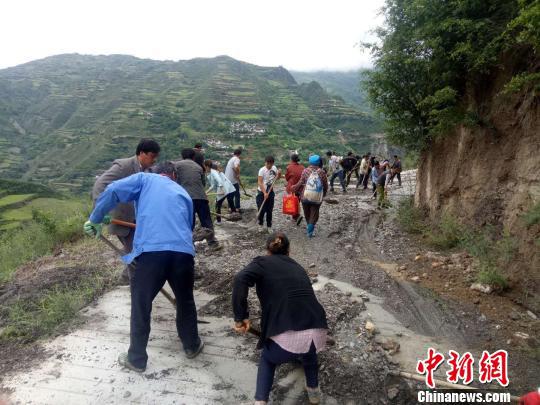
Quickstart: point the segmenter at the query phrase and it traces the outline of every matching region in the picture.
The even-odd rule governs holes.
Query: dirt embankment
[[[523,216],[540,203],[540,153],[540,100],[537,94],[524,94],[504,97],[498,94],[502,89],[497,79],[470,103],[478,106],[482,124],[474,127],[461,126],[453,133],[432,143],[423,154],[419,168],[415,200],[417,205],[426,208],[432,218],[439,217],[443,212],[448,212],[468,224],[481,228],[487,226],[494,228],[502,235],[507,230],[517,243],[518,253],[515,259],[505,271],[513,289],[521,291],[521,298],[530,309],[538,312],[540,308],[540,223],[526,225]]]

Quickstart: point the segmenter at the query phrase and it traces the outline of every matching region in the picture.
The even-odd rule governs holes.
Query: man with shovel
[[[155,173],[139,173],[111,183],[99,197],[89,219],[84,225],[85,234],[99,238],[105,214],[121,203],[135,202],[137,207],[136,219],[137,223],[134,237],[133,250],[122,258],[125,263],[132,263],[136,260],[130,279],[131,301],[130,345],[127,353],[120,354],[118,360],[121,365],[134,371],[143,372],[146,368],[148,357],[146,349],[150,332],[152,302],[167,280],[170,284],[177,301],[176,327],[187,358],[193,358],[200,353],[204,345],[198,334],[196,308],[193,295],[194,275],[194,248],[192,240],[193,204],[190,195],[175,182],[176,177],[174,164],[169,162],[158,165]]]
[[[210,250],[219,250],[220,246],[214,235],[214,227],[210,211],[208,198],[206,194],[204,186],[205,182],[205,176],[204,171],[194,160],[196,155],[194,149],[187,148],[182,150],[182,160],[176,163],[176,182],[180,185],[188,192],[193,202],[194,214],[193,224],[195,224],[195,215],[198,216],[201,226],[207,230],[207,235],[206,239]]]
[[[142,139],[137,146],[135,156],[128,158],[115,160],[110,168],[97,178],[92,190],[92,198],[95,204],[95,202],[108,185],[114,181],[124,178],[133,174],[146,171],[153,165],[159,154],[160,150],[160,146],[156,141],[148,139]],[[132,249],[134,230],[128,227],[113,224],[109,226],[109,233],[117,236],[123,246],[125,253],[129,253]],[[130,222],[134,222],[135,218],[135,213],[133,203],[120,204],[111,212],[111,216],[115,219]],[[129,283],[129,266],[125,266],[121,278],[123,282]]]

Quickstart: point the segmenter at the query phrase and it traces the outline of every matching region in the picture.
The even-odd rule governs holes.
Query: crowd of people
[[[117,236],[124,249],[124,281],[130,284],[131,302],[130,343],[128,351],[119,355],[119,365],[140,373],[146,369],[148,358],[146,350],[150,332],[152,302],[167,280],[176,298],[176,328],[187,358],[194,358],[203,350],[204,344],[197,330],[197,314],[193,293],[195,274],[193,232],[197,216],[202,228],[208,231],[206,239],[210,251],[219,250],[220,246],[215,236],[209,196],[215,196],[215,225],[222,222],[222,206],[226,200],[230,213],[241,213],[241,149],[235,150],[224,169],[216,162],[205,158],[201,144],[181,150],[181,160],[155,164],[160,152],[160,145],[153,140],[143,140],[137,145],[135,157],[114,160],[111,167],[96,179],[92,192],[95,207],[83,227],[88,235],[100,238],[103,224],[110,224],[109,233]],[[235,331],[247,333],[251,327],[247,302],[248,288],[256,286],[262,312],[259,346],[262,350],[257,379],[256,404],[262,405],[268,401],[276,366],[295,359],[301,359],[305,371],[307,393],[311,403],[319,403],[317,353],[325,347],[327,326],[325,311],[317,301],[305,270],[289,256],[290,243],[285,233],[272,231],[276,183],[282,176],[282,171],[276,167],[274,157],[268,155],[258,172],[256,201],[258,231],[270,233],[266,243],[267,255],[254,258],[252,262],[236,275],[232,295]],[[356,188],[367,189],[371,178],[374,196],[378,194],[379,208],[385,205],[385,188],[396,177],[401,186],[401,162],[396,155],[391,165],[388,161],[380,162],[369,153],[361,157],[350,152],[343,158],[329,151],[324,158],[317,154],[309,155],[306,167],[302,165],[298,154],[292,154],[284,174],[287,194],[295,197],[302,207],[303,215],[298,211],[291,218],[299,226],[305,217],[307,237],[313,238],[321,206],[328,192],[334,193],[334,182],[337,177],[344,194],[354,173],[357,180]],[[119,224],[116,220],[132,223],[132,228]]]

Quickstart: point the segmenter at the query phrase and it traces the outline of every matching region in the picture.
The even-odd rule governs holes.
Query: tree
[[[435,137],[445,134],[458,123],[465,122],[468,117],[476,115],[470,102],[466,102],[467,91],[490,78],[500,67],[503,53],[512,53],[524,61],[515,73],[520,79],[518,86],[522,85],[523,74],[529,82],[540,79],[534,72],[538,57],[540,30],[540,0],[387,0],[384,9],[385,23],[375,31],[380,42],[364,45],[372,51],[376,68],[368,74],[366,85],[370,101],[386,120],[386,132],[391,142],[415,150],[422,149]]]

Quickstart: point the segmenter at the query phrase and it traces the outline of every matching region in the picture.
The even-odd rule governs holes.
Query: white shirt
[[[330,159],[329,165],[330,167],[331,172],[336,172],[340,170],[341,170],[339,162],[341,159],[341,158],[335,155],[332,155]]]
[[[277,175],[277,170],[276,166],[272,166],[271,170],[266,168],[268,167],[264,166],[259,170],[258,175],[260,177],[262,177],[263,183],[266,187],[267,190],[271,184],[272,185],[273,182]],[[264,190],[261,190],[259,185],[258,190],[262,192]]]
[[[225,171],[225,176],[230,180],[232,184],[236,184],[239,183],[237,176],[237,175],[233,169],[238,168],[240,165],[240,161],[239,157],[235,156],[233,156],[228,162]]]

